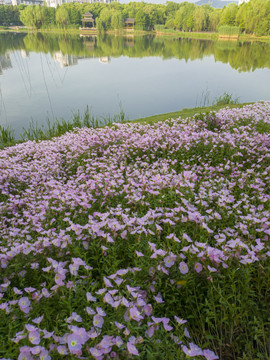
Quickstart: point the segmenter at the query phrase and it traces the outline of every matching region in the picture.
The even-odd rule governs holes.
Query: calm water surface
[[[119,113],[121,105],[129,120],[150,115],[175,111],[188,107],[207,105],[216,97],[226,92],[238,97],[241,102],[270,99],[270,44],[256,43],[163,38],[147,36],[143,37],[126,37],[106,36],[101,37],[57,36],[37,34],[10,34],[0,34],[0,125],[11,126],[16,132],[17,136],[31,120],[43,125],[48,119],[62,118],[69,119],[79,110],[82,114],[88,106],[92,114],[97,116],[112,115]]]

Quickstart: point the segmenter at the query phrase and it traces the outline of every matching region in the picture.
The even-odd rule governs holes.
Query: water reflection
[[[185,107],[209,105],[215,97],[227,92],[243,101],[269,100],[270,86],[270,43],[255,43],[201,40],[180,38],[145,36],[141,37],[133,36],[122,37],[118,36],[95,36],[87,37],[33,33],[25,34],[6,33],[0,35],[0,125],[10,125],[19,134],[23,127],[27,128],[32,120],[40,125],[46,123],[47,117],[52,121],[56,118],[70,119],[78,110],[83,113],[88,105],[92,115],[99,116],[119,114],[119,102],[129,119],[133,119],[160,113],[165,113],[179,110]]]
[[[7,53],[3,55],[0,55],[0,75],[4,72],[2,71],[12,68],[12,65],[10,55],[11,54]]]
[[[233,41],[219,40],[215,41],[194,39],[145,36],[138,37],[134,36],[123,37],[117,36],[71,36],[34,33],[24,34],[0,34],[1,52],[0,62],[1,64],[0,72],[11,67],[8,52],[17,49],[22,51],[25,56],[31,52],[50,54],[55,62],[59,62],[62,67],[77,65],[80,59],[91,58],[99,58],[102,63],[109,63],[111,57],[118,58],[116,57],[124,56],[140,58],[152,56],[157,56],[163,59],[170,59],[174,58],[187,61],[192,60],[201,59],[207,56],[213,55],[215,60],[224,63],[228,63],[232,68],[242,72],[246,72],[253,71],[257,69],[270,68],[270,43]]]

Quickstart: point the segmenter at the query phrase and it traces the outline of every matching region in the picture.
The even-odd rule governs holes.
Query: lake
[[[44,125],[48,119],[63,118],[70,119],[75,112],[83,113],[88,106],[91,113],[96,116],[116,115],[122,108],[129,119],[176,111],[186,107],[209,105],[217,97],[227,92],[243,102],[262,100],[270,100],[270,44],[257,42],[217,41],[181,38],[146,36],[92,36],[86,37],[62,35],[9,33],[1,33],[0,41],[0,125],[14,128],[16,136],[33,121]]]

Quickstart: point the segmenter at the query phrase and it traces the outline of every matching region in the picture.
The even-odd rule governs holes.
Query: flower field
[[[142,125],[131,123],[96,129],[76,129],[50,141],[28,142],[0,150],[0,359],[136,359],[151,360],[178,359],[265,360],[270,358],[270,209],[269,205],[270,155],[270,102],[264,102],[233,109],[226,108],[214,113],[196,115],[191,119],[173,119],[151,125]]]

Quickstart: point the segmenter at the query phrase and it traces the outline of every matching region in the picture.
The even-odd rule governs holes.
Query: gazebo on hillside
[[[94,28],[95,26],[95,21],[93,17],[93,14],[89,12],[85,12],[87,13],[83,14],[82,22],[83,28],[85,28],[87,23],[91,26],[87,26],[90,28]]]

